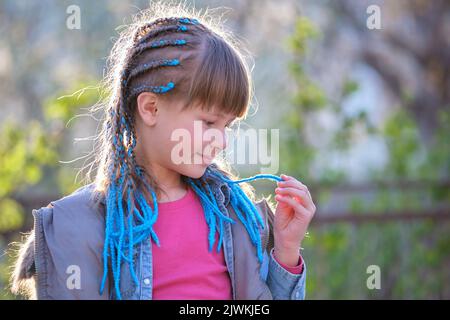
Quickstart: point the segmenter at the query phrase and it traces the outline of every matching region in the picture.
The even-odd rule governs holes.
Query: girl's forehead
[[[199,104],[193,104],[191,109],[195,112],[197,112],[210,115],[219,117],[224,118],[235,118],[237,117],[233,114],[229,113],[223,111],[222,108],[213,106],[214,107],[207,107],[203,105]]]
[[[229,106],[220,104],[216,101],[213,103],[209,103],[208,100],[197,98],[192,98],[186,97],[182,103],[184,110],[198,114],[205,115],[214,116],[218,117],[222,119],[230,119],[230,121],[236,119],[240,119],[244,118],[245,114],[242,110],[242,108],[230,108]]]

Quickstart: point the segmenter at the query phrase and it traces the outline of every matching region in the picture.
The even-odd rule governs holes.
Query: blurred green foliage
[[[365,112],[350,116],[343,114],[341,106],[345,100],[360,89],[357,82],[344,78],[339,98],[331,99],[308,75],[303,66],[310,46],[321,34],[307,18],[299,18],[293,35],[288,39],[289,48],[294,57],[289,66],[297,88],[293,95],[292,106],[282,121],[289,127],[282,129],[288,132],[281,144],[281,170],[301,179],[306,184],[313,183],[322,187],[338,186],[348,181],[348,175],[340,170],[325,169],[318,178],[312,175],[312,165],[318,155],[315,147],[308,142],[305,124],[315,113],[326,110],[334,114],[338,127],[327,149],[331,153],[337,150],[344,152],[351,147],[356,127],[364,129],[365,134],[380,137],[385,143],[390,158],[382,170],[372,170],[370,177],[374,185],[379,181],[423,180],[433,183],[417,189],[398,190],[382,188],[375,189],[370,199],[355,193],[347,202],[348,212],[361,215],[367,212],[376,213],[410,210],[423,211],[444,204],[448,209],[450,202],[450,190],[438,186],[439,179],[449,179],[450,167],[450,151],[448,138],[450,134],[450,114],[448,106],[444,106],[440,112],[437,132],[432,143],[421,141],[417,124],[404,107],[400,106],[392,112],[382,128],[376,128],[368,120]],[[308,266],[307,299],[422,299],[450,297],[450,220],[434,221],[425,219],[404,222],[368,223],[357,224],[341,223],[312,226],[302,245],[304,249],[303,254]],[[381,272],[381,290],[369,290],[366,285],[367,269],[371,265],[379,265]],[[312,196],[318,209],[329,200],[330,192],[325,188]]]
[[[0,235],[0,248],[4,248],[5,254],[0,256],[0,299],[15,298],[9,293],[8,284],[10,271],[9,267],[13,259],[11,254],[6,253],[6,244],[20,240],[16,233],[24,228],[25,224],[31,229],[31,211],[25,210],[21,203],[16,200],[16,195],[33,194],[32,190],[43,188],[47,190],[53,190],[53,195],[63,195],[71,192],[80,186],[80,183],[74,180],[74,175],[67,166],[60,166],[60,155],[67,153],[65,141],[70,132],[65,126],[81,109],[93,105],[99,98],[96,90],[78,90],[76,94],[59,98],[57,96],[48,98],[43,104],[44,121],[33,120],[28,123],[17,123],[11,120],[4,120],[0,132],[1,137],[0,144]],[[74,91],[80,88],[86,88],[86,82],[76,84]],[[47,205],[42,202],[41,206]]]

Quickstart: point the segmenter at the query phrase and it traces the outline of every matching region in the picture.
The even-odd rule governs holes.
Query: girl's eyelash
[[[213,121],[203,120],[207,126],[210,126],[215,124],[215,121]],[[234,121],[231,122],[225,125],[226,128],[231,129],[234,124]]]

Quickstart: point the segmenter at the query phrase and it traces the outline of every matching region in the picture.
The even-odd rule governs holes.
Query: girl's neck
[[[182,185],[176,188],[168,189],[162,189],[166,192],[162,192],[159,197],[158,200],[159,203],[170,202],[176,201],[184,197],[188,191],[187,186],[183,184]]]
[[[158,202],[168,202],[175,201],[182,198],[186,194],[187,190],[187,186],[182,179],[179,173],[170,169],[157,165],[152,165],[150,171],[159,187],[163,192],[160,193],[158,197]]]
[[[141,157],[141,153],[139,149],[139,143],[135,151],[136,151],[136,158],[140,164],[142,164],[148,173],[154,178],[157,185],[164,192],[158,192],[158,202],[166,202],[175,201],[181,198],[186,194],[187,190],[187,186],[179,173],[161,165],[153,161],[151,162]]]

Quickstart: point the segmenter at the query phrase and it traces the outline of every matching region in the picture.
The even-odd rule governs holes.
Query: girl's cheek
[[[184,138],[175,143],[177,143],[182,140],[192,155],[199,154],[216,155],[220,151],[226,148],[228,138],[226,130],[221,131],[218,129],[210,128],[206,125],[204,121],[196,120],[192,122],[184,124],[183,132],[183,136]],[[184,137],[186,133],[188,137]],[[190,145],[187,143],[190,142]]]

